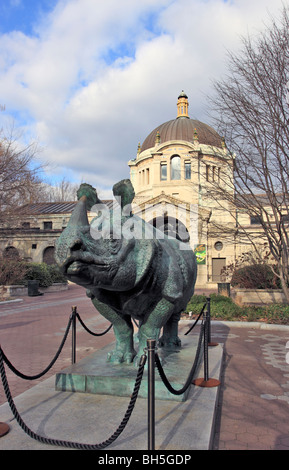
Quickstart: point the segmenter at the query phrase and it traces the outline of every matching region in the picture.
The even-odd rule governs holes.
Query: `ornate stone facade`
[[[215,286],[224,279],[221,275],[222,268],[235,261],[236,251],[236,244],[232,237],[224,237],[222,226],[233,233],[235,224],[235,208],[230,208],[228,202],[224,200],[220,203],[212,194],[212,188],[218,185],[227,185],[227,190],[231,192],[230,183],[233,179],[234,157],[228,152],[224,140],[209,126],[199,121],[190,119],[188,112],[189,104],[187,95],[183,91],[178,98],[176,119],[166,122],[153,130],[139,147],[136,158],[128,162],[130,169],[130,177],[135,190],[134,211],[147,221],[156,224],[163,224],[168,231],[175,218],[174,225],[181,226],[183,233],[187,230],[191,247],[195,249],[199,262],[198,270],[197,287]]]

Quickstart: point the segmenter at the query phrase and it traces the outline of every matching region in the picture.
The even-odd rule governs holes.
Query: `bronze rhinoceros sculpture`
[[[168,237],[139,217],[132,214],[130,205],[135,194],[130,180],[123,180],[115,185],[113,189],[114,195],[121,200],[121,215],[117,217],[114,211],[103,204],[98,198],[95,189],[84,183],[77,192],[79,200],[66,227],[56,243],[55,258],[63,273],[73,282],[86,287],[87,293],[98,312],[113,324],[116,341],[115,349],[108,356],[109,361],[115,363],[138,361],[147,343],[147,339],[158,339],[162,328],[162,336],[159,340],[159,346],[173,348],[180,347],[180,341],[178,337],[178,323],[182,312],[193,294],[197,271],[196,259],[194,253],[188,245],[175,238]],[[137,356],[134,347],[134,331],[132,319],[139,321],[139,351]],[[87,211],[96,206],[97,214],[89,225]]]

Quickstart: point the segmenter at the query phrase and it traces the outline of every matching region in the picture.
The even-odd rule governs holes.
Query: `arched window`
[[[148,223],[152,224],[156,228],[165,234],[171,237],[186,243],[188,243],[190,239],[190,236],[188,231],[184,224],[179,220],[170,216],[164,215],[155,218]]]
[[[173,155],[171,158],[171,180],[177,180],[181,179],[181,157],[180,159],[179,155]]]
[[[6,247],[3,253],[3,257],[10,259],[18,259],[19,257],[19,253],[17,249],[13,246],[10,246]]]

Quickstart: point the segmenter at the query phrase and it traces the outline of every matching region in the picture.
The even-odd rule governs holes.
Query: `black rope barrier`
[[[95,336],[99,337],[104,335],[109,332],[113,325],[111,322],[111,324],[106,330],[100,333],[92,332],[85,324],[77,311],[77,307],[73,305],[71,314],[72,322],[72,360],[71,358],[72,364],[76,364],[76,320],[78,319],[81,325],[85,330],[85,331],[94,336]]]
[[[137,328],[139,328],[139,324],[133,317],[132,320],[134,324],[135,324]]]
[[[180,395],[184,393],[190,385],[192,382],[193,377],[196,371],[197,367],[200,358],[201,344],[202,346],[204,328],[204,324],[202,321],[201,327],[197,349],[194,362],[190,372],[184,386],[179,390],[177,390],[170,384],[168,379],[167,378],[163,368],[161,362],[157,353],[155,355],[155,360],[158,371],[163,382],[166,387],[172,394],[176,395]]]
[[[59,356],[67,338],[71,326],[72,324],[72,361],[75,362],[76,336],[76,317],[78,319],[85,330],[95,336],[101,336],[108,332],[113,325],[111,324],[102,334],[94,333],[89,330],[81,319],[77,311],[76,307],[72,307],[72,312],[61,344],[55,356],[49,365],[44,371],[39,374],[32,376],[25,375],[17,370],[8,359],[0,346],[0,373],[6,397],[14,417],[24,432],[34,439],[42,443],[51,445],[77,449],[90,450],[101,450],[108,446],[117,439],[127,425],[135,405],[138,395],[147,358],[145,353],[142,355],[140,361],[133,392],[126,412],[120,424],[114,433],[106,440],[98,444],[85,444],[63,440],[53,439],[38,435],[27,426],[21,417],[17,409],[10,391],[5,369],[4,363],[17,375],[23,379],[34,380],[43,376],[54,364]],[[176,390],[170,383],[165,373],[158,355],[155,350],[155,342],[151,347],[148,339],[148,346],[146,349],[149,353],[148,402],[149,406],[148,421],[148,446],[149,450],[154,450],[155,427],[154,410],[154,368],[157,367],[160,376],[167,389],[174,395],[180,395],[184,393],[191,384],[199,362],[202,343],[204,338],[204,353],[205,363],[207,356],[208,336],[210,336],[209,325],[210,313],[209,309],[202,321],[200,330],[198,343],[194,361],[187,379],[184,386],[180,390]],[[206,302],[193,326],[184,334],[186,335],[190,332],[199,320],[207,304]],[[207,379],[208,373],[206,368],[205,375],[205,379]]]
[[[38,435],[28,427],[21,417],[16,407],[10,391],[5,369],[3,353],[1,346],[0,348],[0,369],[1,377],[6,397],[15,419],[25,433],[35,440],[42,443],[51,445],[84,450],[100,450],[105,448],[115,441],[125,428],[133,411],[140,387],[146,361],[146,355],[141,356],[140,362],[135,383],[133,392],[126,412],[120,424],[114,433],[106,440],[98,444],[82,444],[82,443],[53,439]]]
[[[200,313],[194,323],[184,335],[188,335],[196,325],[198,322],[203,313],[205,308],[207,304],[207,301],[203,306]]]
[[[12,371],[18,376],[23,379],[28,380],[35,380],[41,377],[47,373],[52,367],[55,363],[59,356],[62,350],[68,335],[72,322],[72,316],[71,316],[68,323],[63,339],[58,350],[56,354],[48,366],[40,373],[33,376],[28,376],[17,370],[9,360],[3,351],[1,347],[0,346],[0,351],[4,361],[11,370]]]
[[[100,333],[97,333],[93,332],[85,325],[78,312],[76,312],[76,314],[77,318],[84,329],[90,334],[94,336],[102,336],[109,332],[113,325],[112,324],[104,331]]]

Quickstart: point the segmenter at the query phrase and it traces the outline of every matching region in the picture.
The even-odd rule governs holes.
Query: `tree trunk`
[[[281,287],[286,299],[286,301],[289,305],[289,288],[287,283],[285,279],[284,278],[282,271],[280,269],[280,275]]]

